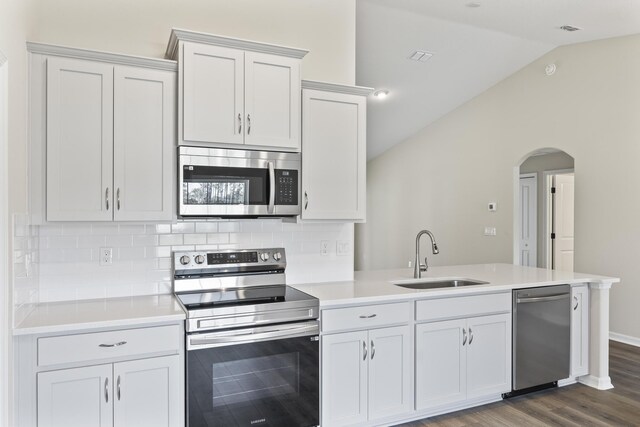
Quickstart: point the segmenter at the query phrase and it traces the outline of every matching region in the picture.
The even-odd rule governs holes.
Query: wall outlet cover
[[[102,266],[108,266],[113,264],[113,248],[100,248],[99,251],[99,264]]]
[[[320,250],[320,254],[323,256],[327,256],[329,253],[329,246],[330,242],[327,240],[322,240],[321,243]]]
[[[345,256],[350,254],[351,252],[351,245],[349,241],[337,241],[337,246],[336,251],[337,255],[341,256]]]
[[[497,210],[497,202],[489,202],[488,205],[488,210],[491,212],[496,212]]]
[[[487,236],[496,236],[497,234],[497,232],[496,227],[485,227],[484,230],[484,235]]]

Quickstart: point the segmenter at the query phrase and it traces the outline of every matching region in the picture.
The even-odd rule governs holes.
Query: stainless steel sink
[[[489,282],[482,281],[471,279],[461,278],[459,279],[435,279],[401,283],[393,283],[397,286],[413,289],[425,289],[448,288],[479,285],[488,284]]]

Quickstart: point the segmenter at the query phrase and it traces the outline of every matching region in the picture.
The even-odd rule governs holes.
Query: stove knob
[[[260,259],[265,262],[269,260],[269,253],[268,253],[264,252],[266,253],[261,253],[260,255]]]
[[[280,261],[282,258],[282,256],[280,252],[277,252],[273,254],[273,259],[276,261]]]
[[[195,258],[196,265],[197,264],[203,264],[205,260],[205,257],[202,255],[197,255]]]
[[[183,255],[180,259],[180,263],[183,265],[188,265],[190,262],[190,257],[186,255]]]

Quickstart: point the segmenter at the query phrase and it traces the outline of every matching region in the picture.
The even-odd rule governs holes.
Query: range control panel
[[[194,269],[203,270],[214,270],[225,267],[234,266],[263,266],[267,268],[274,266],[283,268],[286,264],[285,248],[271,248],[267,249],[241,250],[209,251],[177,251],[173,253],[174,270],[190,270]]]

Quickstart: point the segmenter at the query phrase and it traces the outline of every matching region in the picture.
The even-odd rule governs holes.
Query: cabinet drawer
[[[510,291],[505,293],[456,297],[424,300],[420,300],[416,302],[416,321],[425,321],[456,318],[507,312],[511,312],[512,298]]]
[[[179,325],[164,326],[81,334],[38,338],[38,366],[44,366],[125,357],[155,353],[178,353],[180,346],[180,329]]]
[[[381,304],[353,307],[338,309],[331,309],[322,311],[321,323],[323,332],[330,332],[349,329],[368,328],[393,324],[408,323],[411,317],[410,302],[401,302],[403,303]]]

